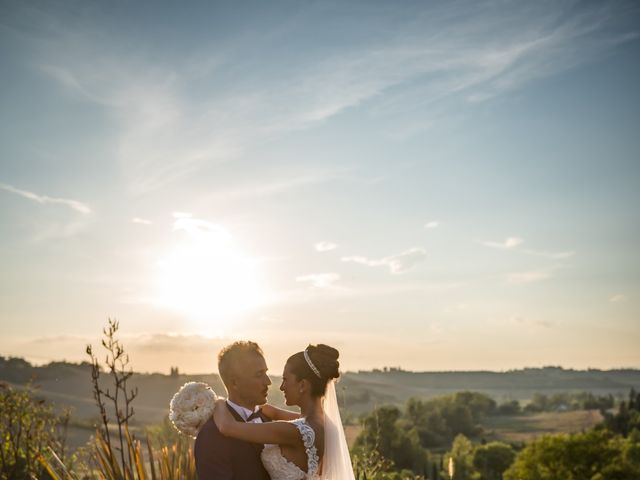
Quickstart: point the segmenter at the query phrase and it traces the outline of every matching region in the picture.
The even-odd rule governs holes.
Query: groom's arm
[[[214,423],[210,421],[202,428],[196,439],[194,450],[198,480],[233,480],[233,474],[231,456],[227,442],[217,429]]]

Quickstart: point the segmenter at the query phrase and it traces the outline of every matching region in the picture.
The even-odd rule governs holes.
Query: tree
[[[631,436],[627,439],[603,429],[597,429],[583,433],[568,435],[548,435],[534,441],[518,454],[514,462],[504,475],[504,480],[637,480],[640,476],[640,435]]]
[[[612,414],[601,409],[604,419],[602,426],[610,431],[621,434],[625,437],[635,430],[640,430],[640,395],[632,388],[629,394],[629,398],[628,402],[622,401],[616,414]]]
[[[475,437],[483,431],[478,422],[485,416],[496,413],[496,402],[488,396],[475,392],[459,392],[453,395],[435,398],[425,401],[414,398],[408,400],[406,410],[406,419],[416,427],[422,447],[436,447],[443,446],[451,442],[456,435],[463,434],[468,437]]]
[[[478,446],[474,453],[473,460],[473,464],[480,474],[483,480],[502,480],[503,473],[510,467],[516,457],[516,453],[510,445],[500,442],[491,442],[484,445]]]
[[[524,410],[527,412],[540,412],[548,410],[549,406],[549,400],[547,396],[539,393],[535,393],[531,401],[525,406]]]
[[[369,415],[364,418],[362,431],[356,440],[356,445],[364,445],[374,447],[384,458],[390,458],[393,451],[394,438],[398,435],[396,423],[402,414],[396,406],[383,406],[376,409]]]
[[[352,461],[355,478],[358,480],[376,480],[384,478],[387,474],[387,473],[392,471],[393,462],[385,458],[375,449],[369,449],[359,448],[358,451],[352,454]]]
[[[491,397],[477,392],[464,391],[462,392],[457,392],[453,398],[454,403],[468,407],[475,422],[479,422],[484,416],[494,414],[496,411],[496,402]]]
[[[503,415],[513,415],[520,414],[522,411],[520,404],[518,400],[511,400],[506,402],[499,405],[497,411],[498,414]]]
[[[442,414],[451,434],[462,434],[470,437],[480,433],[481,429],[474,420],[471,410],[468,406],[458,403],[452,402],[446,404],[442,410],[441,414]]]
[[[473,459],[474,455],[474,447],[471,441],[463,435],[459,434],[455,438],[450,452],[446,457],[445,465],[447,465],[450,457],[453,461],[453,480],[466,480],[471,478],[474,471]]]
[[[429,447],[444,445],[450,440],[451,432],[446,420],[442,414],[440,404],[434,400],[425,402],[414,398],[410,398],[407,403],[406,412],[407,421],[411,422],[416,428],[422,446]]]
[[[423,474],[427,472],[428,464],[427,452],[421,447],[417,429],[407,422],[401,422],[401,412],[396,406],[384,406],[378,408],[371,414],[364,418],[362,431],[356,440],[355,446],[364,451],[374,449],[379,452],[382,457],[391,460],[397,469],[410,469],[417,473]]]

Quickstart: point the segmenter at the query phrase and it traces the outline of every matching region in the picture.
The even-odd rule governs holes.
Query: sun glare
[[[177,219],[174,224],[174,230],[186,232],[187,237],[159,260],[159,304],[184,313],[202,333],[222,334],[229,321],[238,314],[259,304],[263,297],[257,278],[255,262],[244,256],[234,247],[231,235],[223,228],[202,220],[194,219],[185,214],[176,214]]]

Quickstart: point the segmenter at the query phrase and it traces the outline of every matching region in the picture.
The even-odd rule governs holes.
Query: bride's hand
[[[271,420],[275,420],[275,410],[274,406],[268,403],[266,403],[260,407],[262,413]]]

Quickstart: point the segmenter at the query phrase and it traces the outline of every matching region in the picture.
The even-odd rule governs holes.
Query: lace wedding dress
[[[317,454],[317,449],[315,445],[315,433],[312,427],[308,424],[304,418],[300,418],[291,422],[299,431],[303,441],[307,456],[307,471],[306,473],[293,463],[288,460],[283,456],[279,445],[271,444],[266,444],[262,452],[261,457],[264,466],[272,480],[316,480],[320,479],[319,473],[319,458]]]
[[[332,379],[327,385],[326,394],[323,402],[324,416],[324,454],[322,464],[322,474],[320,474],[320,461],[315,444],[315,432],[303,417],[292,422],[301,434],[307,457],[307,469],[306,473],[296,465],[286,459],[283,455],[278,445],[265,445],[261,455],[263,464],[272,480],[355,480],[343,427],[338,406],[335,383]]]

